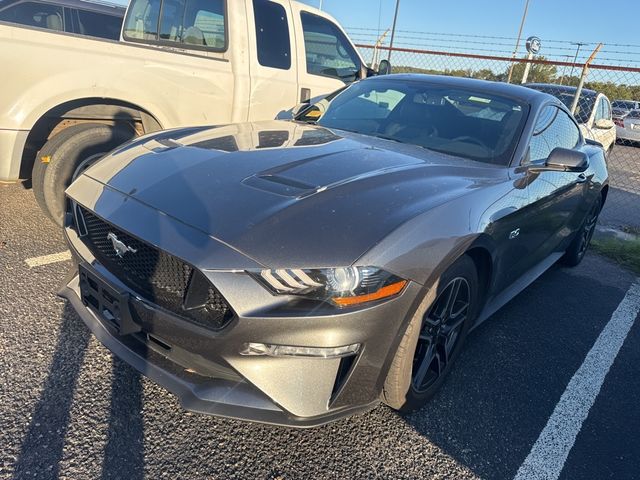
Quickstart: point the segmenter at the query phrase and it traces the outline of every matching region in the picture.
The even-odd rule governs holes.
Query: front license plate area
[[[132,320],[129,304],[129,294],[124,292],[120,292],[82,265],[79,265],[79,283],[82,303],[93,311],[99,318],[115,327],[120,335],[126,335],[140,331],[140,326]]]

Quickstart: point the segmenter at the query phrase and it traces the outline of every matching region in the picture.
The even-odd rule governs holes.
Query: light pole
[[[322,10],[323,0],[319,0],[319,10]]]
[[[395,12],[393,22],[391,33],[391,36],[389,49],[387,61],[388,59],[389,63],[391,59],[392,49],[393,49],[395,33],[397,20],[399,8],[400,0],[396,0]]]
[[[513,61],[515,60],[519,46],[520,41],[524,24],[527,16],[529,3],[530,0],[526,0],[525,7],[521,22],[518,33],[517,38],[516,44],[512,56],[512,62],[510,66],[508,76],[507,83],[510,83],[511,81],[514,65]]]
[[[571,78],[573,74],[575,64],[577,60],[580,50],[582,46],[586,45],[586,43],[578,42],[574,42],[576,43],[572,43],[572,45],[576,45],[577,47],[575,55],[571,69],[570,73],[569,78]]]

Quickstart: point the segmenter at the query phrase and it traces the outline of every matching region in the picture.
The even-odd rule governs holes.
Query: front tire
[[[78,167],[88,159],[96,160],[129,140],[135,136],[135,131],[127,126],[113,126],[95,123],[88,123],[72,126],[62,131],[47,142],[40,153],[46,152],[50,159],[46,167],[41,185],[34,184],[34,190],[36,197],[44,200],[37,203],[45,205],[49,215],[58,225],[62,225],[65,207],[64,192],[71,182]]]
[[[444,381],[460,352],[469,330],[479,312],[480,302],[478,274],[473,260],[468,255],[463,255],[446,270],[437,283],[435,293],[429,292],[414,315],[401,341],[385,381],[382,398],[384,402],[391,407],[404,413],[418,409],[433,397]]]

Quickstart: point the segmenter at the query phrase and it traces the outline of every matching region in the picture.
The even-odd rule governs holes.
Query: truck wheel
[[[56,136],[47,141],[40,151],[37,153],[32,170],[32,188],[37,204],[46,216],[53,221],[53,218],[47,206],[44,193],[44,179],[46,171],[53,154],[59,147],[59,135]]]
[[[40,195],[44,198],[44,203],[49,215],[57,225],[62,225],[65,207],[64,191],[70,184],[78,167],[88,168],[87,160],[97,160],[112,150],[126,142],[135,136],[135,131],[131,128],[124,126],[113,126],[95,123],[87,123],[73,126],[62,131],[47,142],[41,151],[40,158],[46,153],[50,159],[44,171]],[[37,186],[34,182],[34,191]],[[37,199],[39,194],[35,193]]]

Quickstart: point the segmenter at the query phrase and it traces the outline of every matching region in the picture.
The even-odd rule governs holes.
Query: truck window
[[[122,19],[117,16],[82,10],[78,10],[79,28],[79,34],[87,35],[114,40],[118,40],[120,36],[120,31],[122,23]]]
[[[346,82],[356,81],[360,69],[360,61],[354,49],[346,37],[335,24],[322,17],[305,12],[301,12],[301,17],[305,44],[307,72],[311,74],[336,78]]]
[[[290,38],[286,11],[281,5],[267,0],[253,0],[257,45],[258,61],[262,66],[288,70],[291,66]]]
[[[157,40],[158,36],[158,23],[160,8],[160,0],[133,0],[130,5],[125,23],[124,32],[124,38],[135,41],[150,41]]]
[[[124,38],[128,40],[154,42],[183,47],[222,51],[226,49],[226,0],[148,0],[133,0],[125,21]]]
[[[64,31],[63,10],[62,6],[32,2],[24,2],[0,11],[0,20],[30,26],[43,28],[51,30]]]

